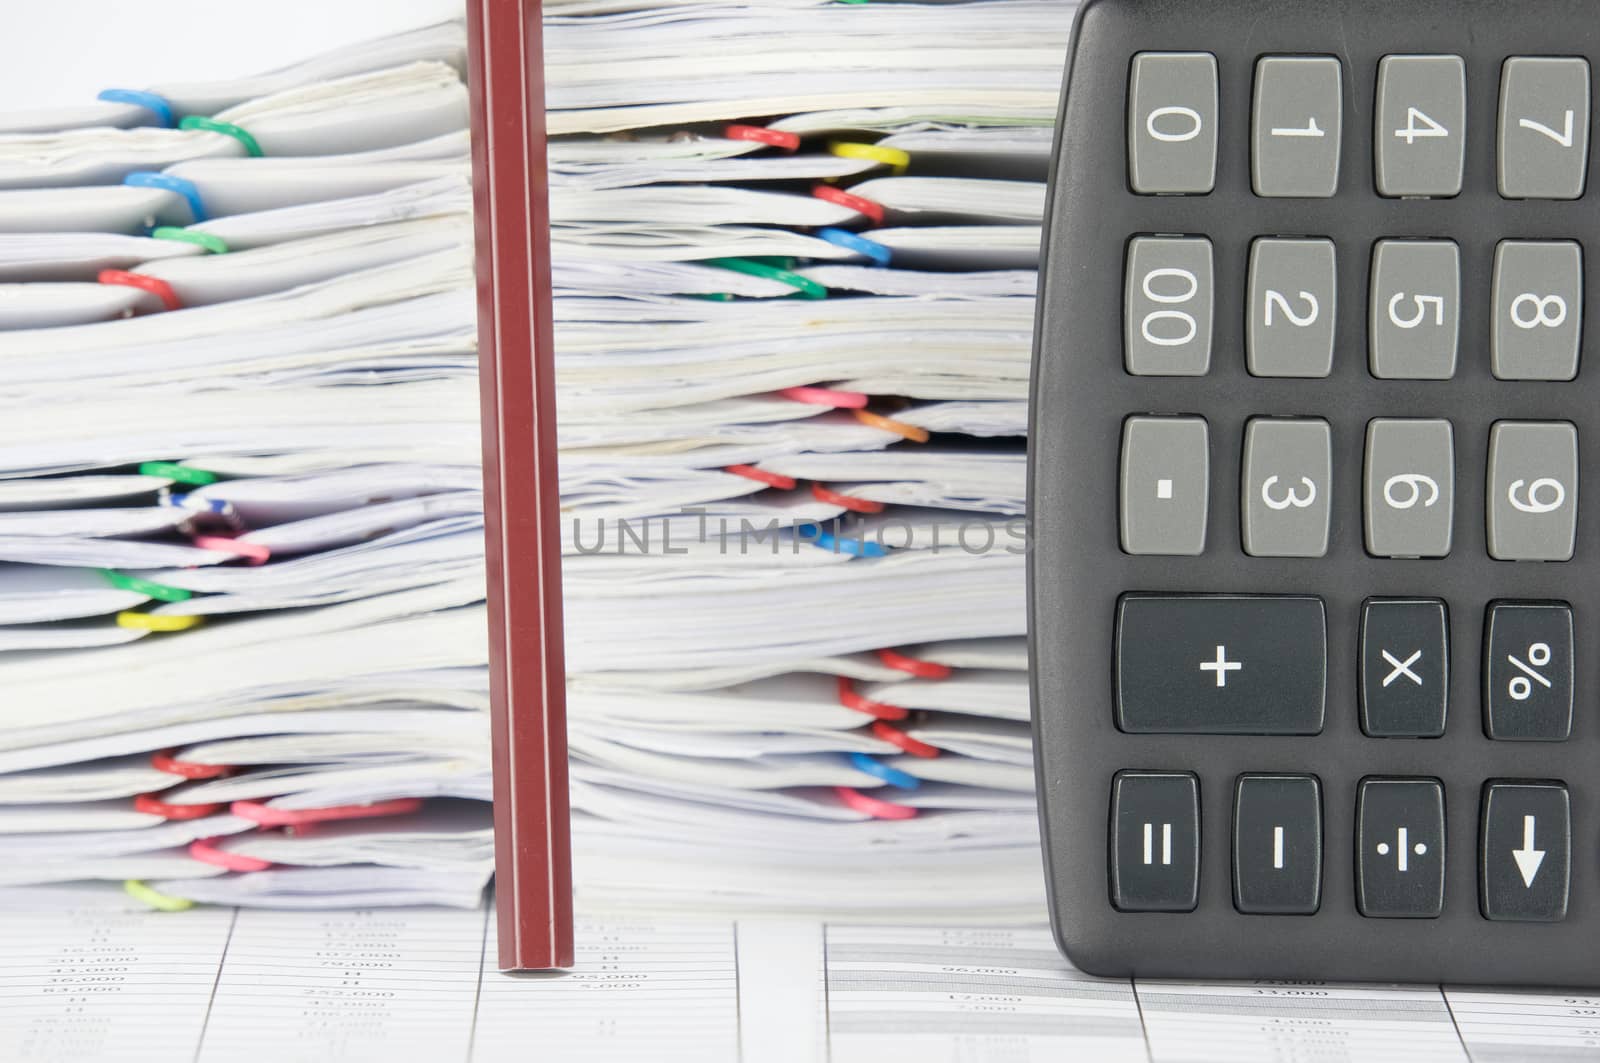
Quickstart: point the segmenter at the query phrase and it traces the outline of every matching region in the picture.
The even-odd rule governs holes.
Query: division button
[[[1325,198],[1333,196],[1338,186],[1342,137],[1342,69],[1338,59],[1331,57],[1299,56],[1269,56],[1258,59],[1254,86],[1252,175],[1254,193],[1259,196]]]
[[[1111,903],[1120,911],[1190,911],[1197,907],[1200,833],[1198,777],[1190,773],[1142,771],[1120,771],[1113,779],[1109,832]]]
[[[1320,905],[1322,853],[1321,799],[1319,782],[1314,776],[1249,774],[1238,777],[1235,794],[1233,851],[1234,901],[1237,911],[1249,914],[1312,914]]]
[[[1254,376],[1312,378],[1328,377],[1332,369],[1337,301],[1335,244],[1326,239],[1261,238],[1253,241],[1249,269],[1250,307],[1246,333],[1248,370]]]
[[[1134,56],[1130,73],[1128,131],[1129,183],[1137,194],[1207,194],[1215,185],[1217,146],[1218,76],[1215,57],[1206,53],[1170,53],[1148,52]]]
[[[1502,69],[1498,146],[1500,195],[1509,198],[1578,199],[1584,194],[1589,147],[1590,103],[1590,64],[1583,58],[1516,57],[1507,59]]]
[[[1246,553],[1253,556],[1288,557],[1321,557],[1327,553],[1329,538],[1332,455],[1331,431],[1327,422],[1319,419],[1254,418],[1248,422],[1244,441],[1242,481],[1242,544]]]
[[[1559,922],[1565,918],[1568,903],[1572,838],[1568,792],[1565,784],[1492,782],[1485,787],[1482,811],[1480,861],[1480,899],[1482,914],[1487,920]]]
[[[1388,197],[1453,197],[1461,192],[1464,163],[1466,92],[1465,66],[1461,57],[1450,55],[1396,55],[1383,58],[1379,66],[1375,136],[1376,185],[1380,195]]]
[[[1120,492],[1120,536],[1122,549],[1129,554],[1198,555],[1205,551],[1209,482],[1209,449],[1207,424],[1202,418],[1137,416],[1124,421],[1121,457]]]
[[[1491,739],[1521,741],[1564,741],[1570,736],[1574,699],[1574,642],[1572,609],[1566,602],[1501,602],[1490,603],[1486,622],[1484,676],[1485,732]]]
[[[1492,426],[1489,447],[1487,487],[1487,543],[1489,555],[1501,561],[1566,561],[1572,557],[1575,545],[1578,497],[1578,441],[1576,428],[1568,422],[1527,422],[1501,421]]]
[[[1303,735],[1320,733],[1324,718],[1326,671],[1326,628],[1323,601],[1307,596],[1172,595],[1137,593],[1123,595],[1118,607],[1115,672],[1117,724],[1122,731],[1136,733]]]
[[[1448,240],[1382,240],[1374,248],[1371,273],[1369,340],[1369,363],[1372,376],[1387,379],[1450,379],[1455,373],[1459,340],[1460,258],[1458,245]]]
[[[1364,475],[1365,538],[1368,553],[1377,557],[1444,557],[1451,551],[1453,523],[1454,465],[1453,429],[1449,421],[1441,419],[1377,419],[1368,422]]]
[[[1445,602],[1437,599],[1374,599],[1365,602],[1362,610],[1360,682],[1363,732],[1372,737],[1437,737],[1445,733],[1448,683],[1448,620]]]
[[[1578,372],[1583,308],[1583,257],[1580,245],[1571,241],[1502,241],[1496,251],[1493,284],[1494,324],[1491,334],[1491,361],[1494,377],[1507,380],[1572,380]]]
[[[1445,863],[1443,786],[1437,779],[1363,779],[1358,792],[1356,855],[1357,873],[1357,905],[1362,915],[1371,918],[1437,918],[1442,911]]]

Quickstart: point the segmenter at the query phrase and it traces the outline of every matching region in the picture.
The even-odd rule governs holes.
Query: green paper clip
[[[248,131],[236,125],[205,116],[191,115],[180,119],[179,128],[185,130],[203,130],[231,137],[239,142],[246,150],[249,157],[260,157],[264,154],[258,142]]]
[[[161,226],[152,230],[150,236],[154,238],[194,244],[212,253],[219,254],[227,253],[229,249],[222,239],[212,234],[174,226]]]
[[[205,486],[217,482],[219,478],[215,473],[165,461],[150,461],[139,464],[139,474],[164,478],[194,486]]]
[[[791,270],[780,268],[769,263],[745,258],[718,258],[705,260],[705,264],[780,282],[796,289],[796,296],[819,300],[828,298],[828,288]]]
[[[145,595],[152,598],[168,602],[178,602],[188,600],[193,596],[193,592],[183,588],[169,586],[129,575],[112,569],[99,569],[101,574],[113,587]]]

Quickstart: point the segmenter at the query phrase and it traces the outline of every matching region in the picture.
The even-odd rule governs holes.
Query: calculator
[[[1600,985],[1600,489],[1591,502],[1580,472],[1600,468],[1600,365],[1583,328],[1600,234],[1600,193],[1590,184],[1592,68],[1600,59],[1600,5],[1579,0],[1089,0],[1079,12],[1060,115],[1044,241],[1031,405],[1029,598],[1037,775],[1053,925],[1067,957],[1090,973],[1129,976]]]

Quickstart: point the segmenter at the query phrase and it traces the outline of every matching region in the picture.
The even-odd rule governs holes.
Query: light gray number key
[[[1120,495],[1121,548],[1129,554],[1200,555],[1205,549],[1209,488],[1209,450],[1207,422],[1197,417],[1134,416],[1124,422],[1121,456]]]
[[[1388,197],[1453,197],[1461,192],[1464,163],[1466,88],[1464,60],[1448,55],[1393,55],[1380,60],[1375,128],[1375,177],[1379,194]]]
[[[1217,146],[1218,79],[1216,58],[1208,53],[1168,53],[1146,52],[1134,56],[1130,76],[1128,130],[1129,181],[1134,192],[1141,194],[1208,194],[1215,185]]]
[[[1460,276],[1459,248],[1453,241],[1381,240],[1374,250],[1371,274],[1369,348],[1370,368],[1374,377],[1394,379],[1450,379],[1455,373],[1459,336]]]
[[[1511,380],[1570,380],[1577,376],[1583,305],[1583,260],[1581,246],[1571,241],[1502,241],[1496,251],[1493,286],[1494,324],[1491,336],[1492,371],[1496,378]]]
[[[1248,371],[1255,376],[1319,378],[1330,375],[1334,348],[1336,309],[1336,254],[1333,242],[1325,239],[1295,239],[1261,238],[1252,245],[1249,273],[1251,299],[1246,338]]]
[[[1213,249],[1205,238],[1137,237],[1129,245],[1125,287],[1124,360],[1129,374],[1177,376],[1204,375],[1210,366],[1213,324]]]
[[[1500,421],[1491,428],[1487,476],[1488,506],[1487,519],[1488,553],[1500,561],[1564,561],[1572,558],[1576,533],[1578,494],[1578,445],[1576,428],[1568,422],[1525,422]]]
[[[1331,430],[1326,420],[1254,418],[1247,425],[1243,453],[1242,498],[1242,535],[1244,552],[1253,556],[1284,557],[1322,557],[1328,550],[1332,459]]]
[[[1584,194],[1589,147],[1590,103],[1590,68],[1583,58],[1516,57],[1507,59],[1502,69],[1498,142],[1500,195],[1509,198],[1577,199]]]
[[[1338,59],[1331,57],[1299,56],[1265,56],[1257,61],[1253,108],[1252,182],[1255,194],[1264,197],[1292,197],[1325,198],[1333,196],[1338,186],[1342,137],[1342,69]]]
[[[1444,557],[1450,552],[1452,539],[1454,463],[1453,430],[1449,420],[1375,419],[1367,424],[1364,496],[1366,550],[1375,557]]]

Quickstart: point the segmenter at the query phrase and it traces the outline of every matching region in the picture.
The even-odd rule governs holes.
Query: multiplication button
[[[1494,602],[1489,605],[1486,623],[1484,675],[1485,733],[1494,740],[1563,741],[1570,736],[1574,699],[1574,640],[1572,608],[1566,602]]]
[[[1437,737],[1445,732],[1448,683],[1448,616],[1445,603],[1437,599],[1370,599],[1363,605],[1360,644],[1361,721],[1364,733],[1373,737]]]
[[[1492,782],[1485,786],[1482,811],[1480,857],[1480,900],[1483,917],[1499,921],[1559,921],[1565,918],[1568,904],[1572,839],[1569,797],[1565,784]]]
[[[1443,786],[1437,779],[1366,779],[1359,784],[1357,814],[1357,904],[1362,915],[1371,918],[1436,918],[1442,913],[1445,859]]]

